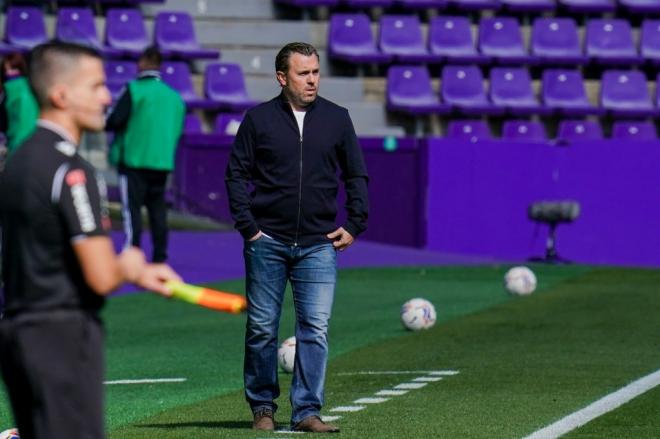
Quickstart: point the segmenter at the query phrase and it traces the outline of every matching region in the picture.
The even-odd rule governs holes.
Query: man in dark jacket
[[[277,368],[277,335],[286,282],[291,281],[296,311],[296,353],[290,399],[292,404],[291,426],[295,431],[338,432],[338,428],[321,420],[328,347],[327,336],[336,280],[336,250],[345,250],[366,227],[368,210],[367,173],[359,144],[347,110],[317,95],[319,83],[319,60],[317,51],[307,43],[290,43],[282,48],[276,59],[276,77],[283,91],[279,96],[248,111],[236,137],[226,174],[231,211],[238,230],[245,240],[246,292],[248,299],[248,319],[246,329],[244,375],[246,398],[253,412],[255,429],[271,430],[275,428],[274,414],[277,408],[274,401],[279,395]],[[346,208],[349,217],[343,226],[336,226],[337,169],[341,171],[347,197]]]

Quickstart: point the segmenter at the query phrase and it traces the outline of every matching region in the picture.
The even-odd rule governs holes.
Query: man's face
[[[318,91],[320,76],[319,62],[316,55],[307,56],[297,53],[293,53],[289,59],[289,70],[285,73],[278,70],[277,75],[278,81],[283,88],[285,94],[295,109],[302,109],[312,103],[316,98]]]
[[[79,58],[77,68],[73,69],[73,73],[67,82],[67,109],[73,120],[81,130],[99,131],[105,127],[105,119],[104,115],[105,109],[111,102],[111,96],[105,84],[105,74],[101,60],[87,56]]]

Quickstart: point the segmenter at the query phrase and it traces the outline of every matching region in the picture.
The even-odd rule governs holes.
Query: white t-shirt
[[[293,110],[294,115],[296,119],[299,129],[300,135],[302,138],[303,128],[304,119],[306,112],[307,111],[301,111]]]

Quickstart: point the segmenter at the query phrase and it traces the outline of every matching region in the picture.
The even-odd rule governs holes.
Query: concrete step
[[[168,0],[165,4],[159,5],[143,5],[142,9],[144,16],[153,17],[159,12],[164,10],[171,11],[185,11],[191,14],[195,19],[218,18],[252,18],[275,19],[276,15],[274,3],[272,0]]]

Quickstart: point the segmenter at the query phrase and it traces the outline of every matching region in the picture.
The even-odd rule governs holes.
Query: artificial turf
[[[504,293],[500,282],[507,267],[457,267],[344,270],[340,274],[330,334],[331,356],[327,378],[325,415],[333,407],[344,405],[422,375],[351,375],[361,371],[403,371],[456,369],[460,373],[355,413],[341,414],[342,438],[499,438],[522,437],[655,370],[660,369],[659,271],[541,265],[532,267],[540,280],[537,292],[528,298],[512,298]],[[107,420],[111,438],[274,437],[250,431],[250,414],[240,390],[244,317],[220,314],[145,294],[112,298],[105,313],[108,329],[108,379],[186,377],[183,383],[107,387]],[[568,437],[631,438],[658,437],[657,408],[660,404],[660,393],[657,388],[571,433]],[[438,310],[438,323],[430,330],[412,334],[403,330],[399,322],[399,307],[406,299],[418,296],[431,300]],[[281,374],[282,394],[277,418],[286,426],[290,412],[287,392],[290,376]],[[281,339],[288,337],[294,329],[290,298],[282,318]],[[241,281],[216,285],[229,290],[242,291]]]

